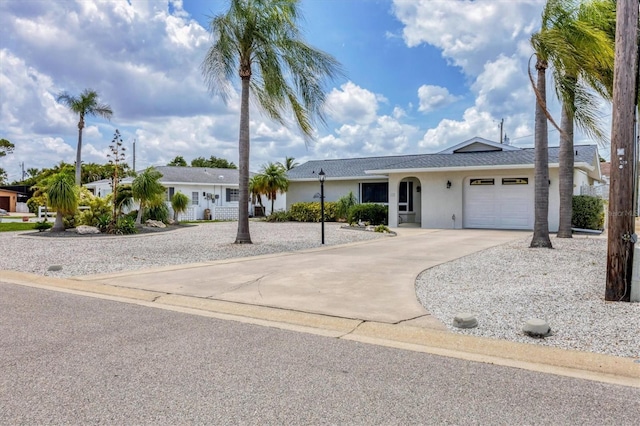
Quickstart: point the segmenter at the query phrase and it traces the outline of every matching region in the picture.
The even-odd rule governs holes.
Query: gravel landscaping
[[[183,227],[165,232],[150,232],[139,235],[122,236],[90,235],[80,236],[68,232],[62,237],[43,236],[33,232],[24,233],[10,232],[0,233],[0,245],[3,249],[0,259],[0,269],[19,271],[58,277],[67,277],[124,271],[163,266],[302,250],[321,246],[321,228],[319,223],[271,223],[252,221],[249,226],[253,244],[247,245],[234,244],[238,222],[215,222]],[[334,245],[379,238],[390,238],[386,234],[341,229],[338,223],[325,223],[325,245]],[[55,265],[63,266],[60,271],[48,271],[49,267]]]
[[[606,238],[580,237],[569,239],[552,238],[553,250],[528,248],[531,236],[522,240],[488,249],[424,271],[417,279],[416,289],[419,300],[427,310],[448,326],[451,331],[472,335],[553,346],[620,356],[640,358],[640,303],[604,302],[606,275]],[[522,333],[523,323],[532,317],[548,321],[553,335],[540,339],[533,339]],[[479,326],[472,329],[457,329],[451,325],[456,313],[469,312],[476,316]]]

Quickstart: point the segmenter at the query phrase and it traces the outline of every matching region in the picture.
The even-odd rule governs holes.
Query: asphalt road
[[[636,425],[640,408],[640,389],[612,385],[465,361],[229,321],[220,320],[118,302],[0,283],[0,425],[30,424],[356,424],[533,424]]]

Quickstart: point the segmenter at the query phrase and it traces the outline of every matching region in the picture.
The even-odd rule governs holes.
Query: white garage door
[[[534,204],[533,179],[524,177],[506,178],[496,177],[498,178],[472,178],[466,180],[464,190],[463,227],[468,228],[511,229],[533,229],[534,219]]]

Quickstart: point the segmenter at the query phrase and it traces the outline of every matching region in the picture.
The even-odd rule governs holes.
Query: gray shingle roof
[[[534,165],[534,148],[523,148],[513,151],[473,152],[449,154],[427,154],[398,156],[309,161],[289,171],[288,175],[291,180],[300,180],[316,178],[321,167],[328,177],[339,177],[346,178],[365,177],[372,178],[376,176],[364,172],[379,170],[384,174],[384,170],[409,169],[431,169],[455,167],[468,167],[529,165]],[[597,147],[593,145],[577,145],[573,147],[576,153],[575,162],[580,163],[592,164],[597,154]],[[549,164],[558,163],[559,147],[549,147]]]
[[[237,185],[239,173],[237,169],[210,168],[194,167],[164,166],[156,166],[155,168],[164,176],[159,180],[164,183],[186,183],[209,184],[222,184]]]

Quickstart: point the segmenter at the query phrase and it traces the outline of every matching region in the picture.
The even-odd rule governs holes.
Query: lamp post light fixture
[[[318,177],[320,182],[321,188],[320,196],[321,212],[321,244],[325,244],[325,226],[324,207],[324,184],[326,175],[322,168],[318,174]]]

